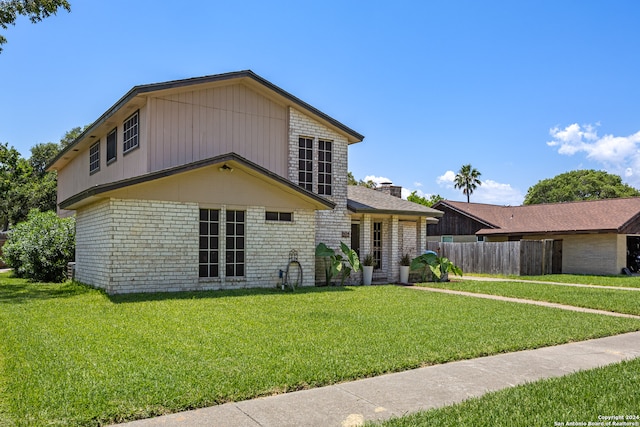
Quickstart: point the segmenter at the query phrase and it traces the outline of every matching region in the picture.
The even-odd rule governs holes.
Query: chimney
[[[375,189],[378,191],[380,191],[386,194],[399,198],[401,198],[402,188],[402,186],[395,186],[390,182],[384,182],[380,184],[381,185]]]

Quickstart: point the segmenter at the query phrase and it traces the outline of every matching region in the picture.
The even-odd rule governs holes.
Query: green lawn
[[[610,422],[614,425],[640,425],[640,394],[637,387],[640,382],[640,358],[634,360],[586,371],[579,372],[565,377],[548,379],[492,393],[451,406],[413,414],[381,423],[384,427],[403,427],[416,426],[447,427],[454,426],[459,427],[494,426],[515,427],[569,425],[589,425],[589,423]],[[623,418],[603,420],[598,416],[620,416]]]
[[[0,425],[98,425],[287,391],[313,387],[437,363],[640,330],[640,321],[438,294],[391,286],[302,289],[293,293],[265,290],[139,295],[112,297],[77,284],[33,284],[4,275],[0,275]]]
[[[640,288],[640,276],[625,276],[621,275],[611,276],[574,275],[566,274],[556,274],[554,275],[528,276],[503,276],[513,279],[532,280],[580,284],[606,286],[627,287]]]
[[[480,293],[558,303],[582,307],[636,315],[640,315],[640,291],[594,288],[575,287],[549,284],[516,282],[495,282],[464,280],[437,283],[431,281],[420,286],[457,290],[476,293]]]

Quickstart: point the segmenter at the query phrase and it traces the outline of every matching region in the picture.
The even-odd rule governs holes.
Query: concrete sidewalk
[[[130,427],[181,426],[263,426],[335,426],[344,427],[361,425],[364,421],[386,419],[391,417],[452,404],[493,391],[545,378],[562,376],[579,370],[589,369],[614,363],[640,356],[640,331],[599,339],[444,364],[325,387],[233,403],[123,424]]]

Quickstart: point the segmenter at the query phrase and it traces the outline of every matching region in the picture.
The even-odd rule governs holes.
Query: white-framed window
[[[200,209],[199,228],[199,278],[214,278],[219,277],[219,244],[220,218],[220,211],[213,209]]]
[[[485,236],[477,236],[477,242],[485,242]]]
[[[107,135],[106,141],[107,153],[106,162],[108,166],[111,163],[116,160],[117,154],[117,128],[112,129]]]
[[[332,141],[323,140],[319,140],[318,145],[318,194],[325,195],[332,195]]]
[[[91,146],[89,150],[89,169],[90,175],[100,170],[100,142],[98,141]]]
[[[226,210],[226,233],[225,240],[226,244],[225,259],[225,272],[226,277],[245,277],[245,211],[237,210]]]
[[[266,211],[265,214],[265,220],[268,221],[291,222],[293,221],[293,214],[290,212],[288,212]]]
[[[298,185],[308,190],[313,192],[313,139],[306,137],[299,137],[299,170]]]
[[[445,235],[441,236],[441,242],[444,243],[453,242],[453,236],[443,236]]]
[[[139,111],[137,111],[124,121],[123,126],[123,155],[139,146]]]

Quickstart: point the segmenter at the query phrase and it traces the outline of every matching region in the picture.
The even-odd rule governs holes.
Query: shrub
[[[15,276],[45,282],[64,281],[67,262],[74,260],[75,244],[75,218],[59,218],[54,211],[42,212],[33,209],[29,214],[27,220],[16,225],[10,234],[8,239],[3,248],[3,259],[13,269]]]

